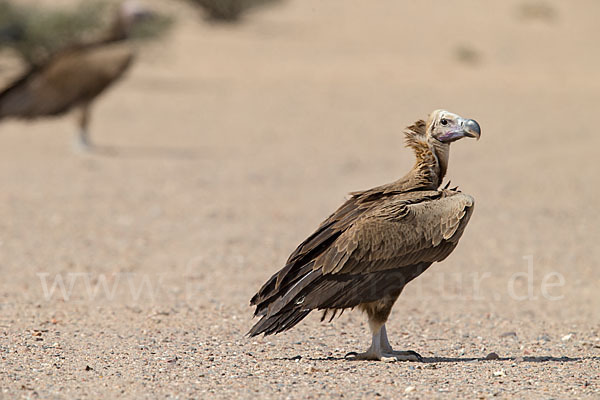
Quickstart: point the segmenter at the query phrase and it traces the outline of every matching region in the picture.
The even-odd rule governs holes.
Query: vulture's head
[[[136,0],[127,0],[121,3],[118,12],[118,16],[113,33],[113,37],[118,40],[130,39],[143,40],[147,40],[156,39],[162,36],[171,26],[173,21],[171,17],[162,13],[149,8],[142,3]]]
[[[414,150],[417,161],[414,170],[418,171],[424,175],[434,187],[438,187],[444,178],[448,165],[450,143],[466,137],[479,139],[481,134],[480,125],[474,120],[465,118],[445,110],[436,110],[430,114],[427,121],[420,120],[409,126],[405,132],[406,145]]]
[[[466,137],[479,139],[481,134],[480,126],[475,120],[464,118],[458,115],[445,110],[436,110],[430,114],[426,127],[426,135],[431,138],[443,143],[450,143]]]
[[[416,151],[425,150],[432,147],[439,151],[447,151],[449,144],[465,137],[469,137],[479,139],[481,134],[480,125],[474,120],[464,118],[458,115],[442,109],[431,112],[427,121],[419,120],[409,127],[405,132],[407,145]]]

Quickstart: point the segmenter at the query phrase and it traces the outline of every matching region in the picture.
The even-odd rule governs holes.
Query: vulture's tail
[[[266,335],[275,334],[289,330],[303,319],[311,312],[314,307],[305,307],[303,291],[322,276],[320,271],[316,271],[312,270],[312,262],[300,269],[303,273],[297,274],[291,282],[287,282],[283,287],[274,288],[268,282],[265,286],[272,291],[265,290],[260,292],[254,297],[252,301],[257,307],[254,315],[263,317],[252,327],[248,334],[250,337],[258,335],[262,333]],[[261,295],[264,297],[256,297]]]
[[[0,88],[0,119],[11,116],[16,117],[20,116],[19,113],[16,114],[9,109],[14,108],[15,99],[14,101],[14,93],[17,92],[17,98],[22,97],[18,95],[18,91],[23,91],[22,87],[23,87],[33,74],[37,71],[37,67],[31,67],[24,75],[14,81],[4,88]],[[20,99],[17,101],[21,102],[24,100]]]
[[[266,335],[275,334],[289,330],[302,320],[313,310],[329,310],[333,311],[332,320],[338,310],[353,308],[361,304],[373,302],[381,299],[385,296],[397,297],[402,291],[405,285],[425,271],[432,263],[428,261],[391,269],[357,275],[349,274],[338,275],[334,274],[322,275],[321,270],[311,270],[288,286],[282,294],[277,293],[262,303],[257,304],[257,315],[262,317],[252,328],[248,334],[252,337],[262,333]]]
[[[250,330],[247,335],[250,337],[256,336],[261,334],[268,335],[280,333],[289,330],[306,317],[312,310],[297,308],[292,308],[270,316],[263,316]]]

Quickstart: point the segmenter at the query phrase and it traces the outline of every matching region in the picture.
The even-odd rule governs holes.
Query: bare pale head
[[[467,137],[479,139],[481,135],[481,130],[479,125],[474,119],[467,119],[445,110],[440,109],[431,113],[427,122],[427,136],[443,143],[450,143],[461,139]]]

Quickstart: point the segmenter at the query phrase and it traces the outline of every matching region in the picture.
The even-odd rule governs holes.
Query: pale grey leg
[[[384,324],[381,329],[380,333],[381,339],[381,345],[383,350],[387,352],[391,352],[393,351],[392,347],[389,342],[387,334],[387,332],[385,324]]]
[[[384,324],[377,323],[370,319],[369,324],[372,334],[372,342],[370,347],[364,352],[360,353],[352,352],[347,354],[346,357],[355,360],[380,360],[383,355],[381,345],[381,328]]]
[[[90,116],[89,106],[90,105],[86,104],[81,107],[78,121],[79,129],[78,135],[76,139],[75,145],[77,150],[86,152],[92,150],[93,147],[90,141],[88,128]]]
[[[388,339],[387,332],[386,328],[384,323],[380,331],[381,339],[381,347],[385,353],[391,354],[395,358],[400,361],[422,361],[422,357],[417,353],[411,350],[407,351],[394,351]]]

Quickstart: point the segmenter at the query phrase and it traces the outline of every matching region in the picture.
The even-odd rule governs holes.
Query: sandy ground
[[[600,102],[599,2],[591,1],[560,2],[488,1],[341,1],[297,0],[251,15],[243,25],[228,27],[209,26],[186,4],[155,1],[179,17],[179,23],[168,39],[145,49],[127,78],[97,103],[91,135],[109,154],[79,155],[72,150],[75,124],[70,117],[29,123],[6,121],[0,127],[0,398],[374,398],[491,398],[600,398],[599,179],[597,118]],[[436,108],[445,108],[480,121],[483,140],[453,144],[448,178],[476,199],[477,207],[458,249],[446,261],[431,268],[403,292],[387,326],[394,347],[419,351],[425,363],[349,362],[342,358],[348,351],[366,349],[370,340],[364,316],[355,310],[325,325],[316,312],[290,332],[273,337],[247,339],[244,335],[253,323],[249,297],[279,268],[296,245],[351,192],[395,180],[411,167],[414,156],[402,146],[402,128]],[[3,59],[0,74],[4,81],[19,72]],[[492,351],[499,360],[483,360]]]

